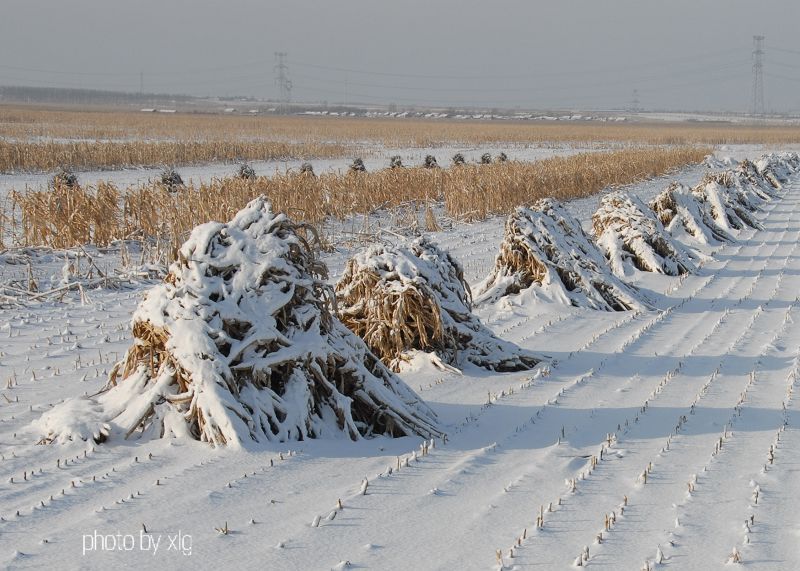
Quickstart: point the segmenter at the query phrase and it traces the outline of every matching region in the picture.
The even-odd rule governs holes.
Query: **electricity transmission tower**
[[[761,35],[753,36],[754,46],[752,54],[753,59],[752,70],[753,75],[752,82],[752,114],[755,116],[763,116],[765,111],[764,106],[763,58],[764,54],[764,44],[765,36]]]
[[[638,89],[633,89],[632,94],[632,98],[629,109],[632,112],[637,112],[641,111],[639,95]]]
[[[276,75],[275,81],[279,88],[279,100],[281,113],[287,113],[291,98],[292,83],[288,76],[288,67],[285,62],[287,56],[287,52],[275,52],[275,57],[277,62],[274,67],[274,71]]]

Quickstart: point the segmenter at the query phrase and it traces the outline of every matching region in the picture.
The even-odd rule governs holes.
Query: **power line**
[[[800,69],[800,64],[788,64],[784,62],[777,61],[771,58],[770,61],[770,66],[776,66],[785,68],[796,69]]]
[[[789,49],[785,48],[777,47],[770,44],[768,47],[769,47],[770,51],[774,51],[793,54],[796,54],[800,55],[800,50]]]
[[[670,60],[653,61],[645,63],[621,67],[599,68],[586,69],[582,70],[572,69],[554,72],[543,72],[533,71],[522,74],[490,74],[468,75],[434,74],[420,74],[379,71],[318,64],[294,60],[290,63],[295,66],[335,72],[369,76],[420,79],[453,80],[492,80],[525,79],[538,79],[544,77],[554,77],[574,75],[601,74],[620,72],[627,72],[633,69],[651,69],[657,65],[668,65],[686,62],[696,62],[701,59],[707,59],[722,55],[743,54],[744,50],[740,48],[734,48],[679,58],[674,58]],[[729,60],[732,64],[735,60]]]
[[[660,92],[675,91],[684,86],[695,86],[737,79],[743,74],[741,63],[727,57],[748,48],[738,48],[702,53],[698,56],[674,58],[659,66],[654,63],[584,71],[571,68],[539,72],[531,71],[510,75],[432,75],[363,70],[290,61],[286,52],[275,52],[274,82],[279,88],[281,109],[285,110],[291,101],[293,88],[314,93],[324,93],[341,96],[343,82],[345,102],[352,98],[367,101],[390,101],[415,103],[434,102],[445,106],[463,104],[467,100],[492,99],[479,104],[502,104],[502,94],[512,95],[515,104],[530,105],[533,94],[548,94],[559,101],[584,99],[590,101],[603,91],[617,100],[634,85],[651,99]],[[167,92],[176,89],[217,90],[220,85],[230,86],[235,84],[237,89],[264,89],[270,82],[256,68],[242,74],[234,72],[253,64],[238,63],[233,65],[204,68],[222,70],[202,77],[191,77],[202,70],[184,68],[173,73],[152,72],[148,70],[149,89]],[[0,64],[0,69],[14,69],[34,74],[54,72],[58,75],[98,76],[92,83],[133,90],[138,82],[139,92],[143,91],[143,77],[141,73],[46,70]],[[85,88],[87,81],[66,78],[62,80],[24,79],[20,77],[22,82],[57,86],[72,85]],[[503,84],[493,87],[464,83],[460,86],[435,82],[448,78],[463,82],[504,78]],[[317,70],[321,73],[292,74],[303,84],[294,86],[289,78],[289,64]],[[369,80],[380,76],[384,81]],[[582,95],[579,91],[592,92]]]
[[[796,82],[800,82],[800,78],[787,76],[784,75],[767,72],[763,73],[767,77],[784,80],[792,81]]]
[[[413,97],[405,97],[393,95],[382,95],[365,92],[349,92],[349,96],[353,101],[383,103],[388,101],[397,103],[424,104],[448,107],[455,106],[485,106],[487,102],[472,98],[459,98],[450,96],[445,99],[421,96]],[[717,85],[721,83],[733,80],[745,80],[750,77],[750,73],[742,71],[740,67],[739,72],[720,75],[712,73],[701,79],[648,88],[638,88],[638,91],[655,94],[689,88],[695,88],[710,84]],[[560,103],[584,101],[588,102],[597,101],[597,91],[604,88],[611,98],[615,95],[607,89],[619,90],[619,83],[607,83],[577,88],[569,86],[561,86],[562,92],[555,95]],[[341,95],[341,90],[332,88],[326,88],[305,84],[296,84],[295,87],[304,93],[308,92],[326,95]],[[530,98],[517,97],[512,99],[492,97],[492,104],[503,105],[530,105]],[[527,90],[493,90],[497,94],[510,93],[528,93],[545,92],[553,86],[532,88]],[[590,92],[583,95],[576,95],[577,92]]]
[[[739,52],[743,48],[732,48],[677,58],[652,61],[645,63],[615,68],[595,68],[586,70],[572,70],[561,72],[534,72],[523,74],[488,75],[484,74],[466,75],[417,74],[390,72],[325,65],[296,61],[286,62],[296,66],[309,67],[324,70],[365,75],[430,79],[462,79],[466,80],[526,78],[570,74],[605,73],[650,67],[654,65],[668,65],[685,62],[691,62]],[[60,75],[81,76],[135,77],[139,72],[103,71],[80,69],[64,69],[44,68],[4,64],[0,63],[0,68],[15,71]],[[183,68],[167,71],[148,71],[148,76],[180,76],[241,69],[262,66],[271,60],[261,58],[245,62],[231,63],[225,65]],[[769,47],[773,50],[800,54],[800,51]]]
[[[542,92],[551,91],[554,87],[569,88],[591,88],[611,86],[618,87],[621,81],[614,79],[597,81],[589,81],[585,80],[543,85],[540,83],[535,86],[516,86],[481,88],[459,87],[439,87],[415,85],[406,85],[352,81],[346,82],[350,86],[399,91],[418,91],[436,93],[491,93],[514,92]],[[713,74],[730,71],[741,71],[740,63],[723,66],[705,66],[700,68],[668,73],[658,72],[642,75],[633,76],[626,81],[641,83],[656,83],[670,80],[674,78],[682,78],[700,75],[709,80]],[[341,79],[325,78],[303,74],[295,74],[295,77],[317,83],[341,85]]]

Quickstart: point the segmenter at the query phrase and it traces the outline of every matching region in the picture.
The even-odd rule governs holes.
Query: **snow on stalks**
[[[570,305],[610,311],[620,311],[643,308],[644,304],[639,300],[637,291],[619,280],[608,269],[606,260],[595,244],[587,237],[578,221],[569,214],[559,202],[553,199],[544,199],[537,202],[533,208],[518,207],[507,220],[504,238],[491,273],[477,288],[476,298],[479,303],[496,300],[503,296],[515,294],[532,287],[547,297]]]
[[[682,275],[693,271],[695,267],[688,250],[668,233],[659,219],[639,198],[623,191],[617,190],[603,196],[599,208],[592,216],[593,231],[599,247],[604,251],[614,273],[623,278],[633,268],[642,271],[673,275]]]
[[[674,182],[649,204],[670,234],[686,243],[715,246],[723,242],[733,242],[738,231],[748,228],[760,229],[761,225],[754,213],[760,210],[765,203],[775,199],[791,175],[800,168],[800,157],[795,153],[766,154],[754,162],[746,159],[740,162],[709,157],[707,164],[713,168],[728,166],[727,170],[707,173],[699,184],[691,190]]]
[[[772,185],[776,188],[781,188],[783,183],[787,182],[790,176],[800,169],[800,155],[794,152],[783,152],[779,153],[765,154],[753,163],[758,173],[769,180]]]
[[[724,242],[731,242],[735,239],[727,232],[718,226],[711,215],[696,198],[689,187],[677,183],[673,183],[650,202],[649,206],[656,214],[667,231],[676,238],[683,235],[690,237],[690,240],[704,245],[717,246]]]
[[[692,189],[692,194],[699,203],[701,211],[712,218],[716,226],[728,234],[735,234],[746,228],[761,229],[762,225],[754,214],[767,202],[773,200],[788,178],[800,168],[800,157],[795,153],[766,154],[756,161],[743,160],[735,168],[713,173],[708,173],[696,187]]]
[[[540,358],[494,336],[471,311],[471,294],[460,266],[451,256],[423,237],[403,246],[376,245],[350,259],[336,289],[339,316],[343,323],[362,338],[374,353],[395,370],[399,370],[404,362],[412,359],[415,351],[434,353],[433,360],[440,368],[444,364],[461,367],[467,362],[493,371],[517,371],[530,369],[540,362]]]
[[[692,191],[693,194],[711,216],[719,227],[730,233],[737,233],[746,228],[760,229],[763,227],[753,213],[760,209],[762,201],[755,200],[754,195],[748,195],[742,188],[738,187],[739,179],[733,175],[733,171],[727,171],[706,176]]]
[[[274,214],[263,196],[246,205],[228,224],[212,222],[196,227],[182,246],[165,282],[149,291],[133,316],[134,344],[113,370],[106,388],[93,398],[72,399],[43,416],[36,424],[45,442],[95,437],[106,422],[124,436],[158,437],[183,436],[219,445],[295,440],[343,434],[354,440],[372,434],[439,436],[434,413],[355,336],[334,316],[332,291],[321,279],[326,271],[302,235],[304,229],[281,214]]]

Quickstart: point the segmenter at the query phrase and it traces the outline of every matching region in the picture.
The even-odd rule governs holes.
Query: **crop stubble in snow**
[[[64,566],[69,567],[220,565],[235,561],[245,567],[285,569],[331,568],[343,561],[374,569],[431,568],[492,568],[499,547],[507,567],[565,568],[588,546],[592,567],[638,569],[661,549],[666,563],[680,569],[720,568],[735,547],[750,568],[789,569],[800,565],[795,517],[800,484],[795,477],[800,405],[793,396],[800,330],[800,196],[800,183],[791,183],[759,216],[764,229],[742,231],[736,244],[724,245],[696,274],[682,279],[658,277],[664,311],[616,314],[541,305],[497,304],[479,315],[497,334],[528,349],[552,355],[560,363],[547,378],[521,372],[499,376],[468,369],[463,377],[425,369],[404,378],[454,428],[446,446],[439,442],[423,456],[416,438],[359,442],[308,442],[246,454],[212,450],[198,443],[167,441],[99,448],[83,442],[62,446],[33,446],[13,436],[62,397],[98,390],[116,357],[129,345],[127,322],[138,292],[90,292],[92,304],[4,310],[0,382],[15,378],[0,400],[0,498],[0,564],[12,567]],[[152,534],[184,533],[192,536],[192,552],[81,552],[83,535],[94,532],[139,534],[143,523]],[[594,468],[592,462],[609,432],[618,434]],[[453,251],[458,259],[481,254],[465,242]],[[510,560],[508,550],[525,531],[526,538]],[[536,518],[543,505],[544,527],[536,530]],[[213,530],[227,522],[231,532],[223,536]],[[605,517],[614,513],[614,523],[606,530]],[[486,248],[496,253],[498,236]]]

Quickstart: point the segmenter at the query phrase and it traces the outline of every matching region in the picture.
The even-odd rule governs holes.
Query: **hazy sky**
[[[536,108],[623,108],[631,105],[635,88],[642,108],[748,111],[751,99],[753,34],[765,34],[765,105],[776,110],[800,110],[800,3],[795,0],[550,0],[546,1],[409,0],[272,1],[268,0],[2,0],[0,7],[0,85],[30,85],[139,90],[142,71],[145,91],[217,95],[238,94],[277,98],[274,51],[286,51],[293,100],[441,105],[446,106],[473,105]]]

